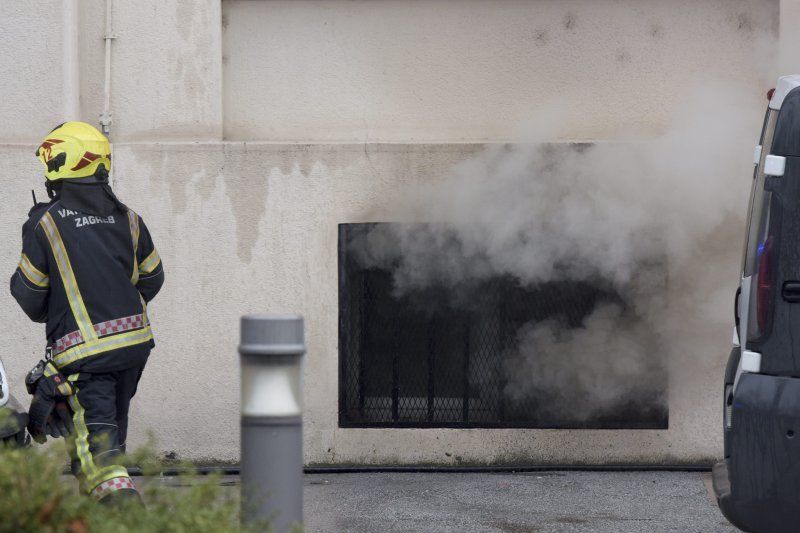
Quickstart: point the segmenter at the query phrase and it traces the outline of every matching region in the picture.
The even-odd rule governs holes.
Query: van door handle
[[[782,289],[782,296],[784,300],[790,303],[800,303],[800,281],[793,280],[784,282]]]

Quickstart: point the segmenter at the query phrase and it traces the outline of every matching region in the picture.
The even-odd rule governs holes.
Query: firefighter
[[[142,218],[118,200],[108,182],[111,158],[110,143],[95,127],[82,122],[66,122],[53,129],[35,152],[44,166],[49,202],[34,204],[22,229],[22,256],[10,283],[12,295],[32,321],[46,323],[47,354],[25,379],[32,397],[28,429],[37,443],[66,434],[72,469],[84,491],[103,502],[117,502],[130,497],[141,499],[121,459],[125,450],[129,406],[154,342],[147,314],[147,304],[160,291],[164,278],[162,263]]]

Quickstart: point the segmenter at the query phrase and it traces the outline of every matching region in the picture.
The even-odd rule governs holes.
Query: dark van
[[[723,413],[724,435],[724,460],[713,467],[713,485],[721,511],[729,521],[741,529],[751,532],[800,532],[800,75],[780,78],[770,100],[754,159],[755,168],[750,199],[740,285],[736,293],[734,343],[725,372]]]

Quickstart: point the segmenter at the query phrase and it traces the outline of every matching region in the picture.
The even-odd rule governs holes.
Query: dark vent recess
[[[597,283],[561,281],[524,288],[509,278],[496,278],[454,291],[441,286],[394,296],[391,271],[360,266],[350,244],[354,236],[370,230],[375,224],[341,224],[339,231],[339,425],[345,427],[559,428],[592,429],[665,429],[668,425],[666,372],[660,363],[647,365],[646,382],[659,384],[643,389],[639,397],[625,399],[587,418],[581,406],[591,407],[593,398],[570,397],[570,391],[560,391],[561,401],[566,397],[573,410],[561,408],[552,396],[533,389],[522,400],[505,393],[507,382],[507,358],[523,325],[556,318],[574,329],[580,327],[584,318],[601,302],[623,303],[618,295]]]

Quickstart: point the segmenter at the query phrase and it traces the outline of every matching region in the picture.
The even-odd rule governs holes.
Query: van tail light
[[[767,95],[767,99],[771,101],[775,91],[775,88],[772,88],[768,90]]]
[[[756,306],[757,325],[760,332],[764,332],[766,328],[771,295],[773,284],[772,273],[773,251],[773,236],[769,236],[762,245],[760,251],[760,256],[758,264],[758,278],[757,283]]]

